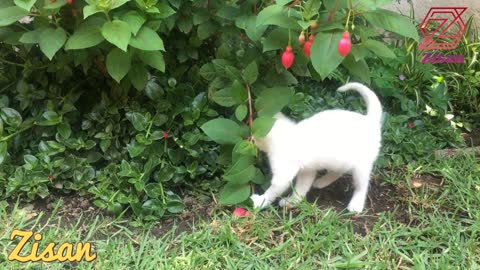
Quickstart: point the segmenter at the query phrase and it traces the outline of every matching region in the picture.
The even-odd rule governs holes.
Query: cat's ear
[[[273,116],[275,117],[273,118],[278,119],[288,119],[282,112],[279,112]]]

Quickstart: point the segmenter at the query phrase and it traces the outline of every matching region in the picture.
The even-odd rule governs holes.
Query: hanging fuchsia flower
[[[165,131],[163,134],[163,136],[166,140],[169,136],[169,133]]]
[[[410,122],[409,121],[408,126],[411,130],[414,126],[414,123],[413,122]]]

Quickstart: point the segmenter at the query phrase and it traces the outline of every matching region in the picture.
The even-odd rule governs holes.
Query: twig
[[[301,2],[301,0],[295,0],[293,3],[288,6],[288,8],[291,8],[295,6]]]

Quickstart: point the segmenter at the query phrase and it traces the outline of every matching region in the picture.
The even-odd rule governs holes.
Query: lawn
[[[231,208],[218,206],[214,201],[190,201],[182,215],[140,227],[132,227],[127,216],[117,218],[102,215],[82,199],[71,197],[60,197],[45,206],[46,201],[29,205],[0,202],[0,222],[5,225],[0,228],[0,261],[3,269],[342,269],[346,268],[369,269],[478,269],[480,265],[480,159],[470,154],[461,154],[450,158],[437,158],[426,165],[415,168],[407,166],[403,171],[387,172],[376,171],[369,195],[368,210],[361,215],[352,215],[343,210],[349,198],[350,182],[347,176],[325,190],[309,192],[308,201],[302,202],[297,209],[283,209],[275,207],[241,218],[233,217]],[[28,263],[8,262],[7,255],[16,244],[9,240],[9,235],[15,229],[28,229],[43,235],[39,250],[50,242],[61,243],[91,242],[98,257],[93,262],[69,263]],[[31,240],[24,250],[31,250]]]

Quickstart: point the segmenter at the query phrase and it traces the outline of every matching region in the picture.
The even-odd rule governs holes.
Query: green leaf
[[[37,125],[44,126],[53,126],[59,124],[61,121],[61,119],[59,115],[54,111],[45,111],[42,115],[41,119],[37,122]]]
[[[261,10],[256,20],[257,27],[264,25],[274,25],[279,26],[283,28],[287,28],[299,30],[301,29],[294,18],[288,16],[288,8],[280,5],[271,5]]]
[[[141,132],[142,131],[146,130],[146,129],[148,125],[148,120],[145,116],[140,113],[136,112],[128,112],[127,114],[126,112],[126,117],[132,124],[136,130]]]
[[[146,51],[155,51],[160,50],[165,51],[163,42],[162,40],[156,32],[150,28],[145,26],[140,29],[140,30],[137,35],[131,38],[130,41],[130,45],[133,47]]]
[[[376,10],[364,13],[364,18],[372,24],[377,27],[399,34],[403,36],[412,38],[416,41],[419,41],[418,31],[414,24],[410,18],[392,11],[387,10],[383,9]]]
[[[125,22],[118,20],[113,20],[115,21],[105,23],[102,28],[102,34],[105,39],[116,46],[122,50],[126,52],[131,37],[131,33],[129,25]]]
[[[133,142],[129,144],[127,144],[127,151],[128,151],[131,158],[134,158],[142,154],[145,149],[145,145],[141,144],[134,140],[133,141]]]
[[[231,205],[240,203],[248,199],[250,195],[250,188],[249,184],[236,185],[236,184],[231,183],[227,183],[223,189],[220,193],[220,198],[219,200],[220,204],[225,205]]]
[[[71,135],[72,131],[70,125],[67,121],[64,121],[64,122],[58,125],[57,127],[57,131],[64,139],[68,139]]]
[[[9,7],[0,9],[0,27],[5,26],[7,26],[15,22],[28,15],[29,13],[30,12],[22,8],[16,6],[13,6]]]
[[[307,21],[312,19],[312,18],[318,14],[320,7],[322,2],[319,0],[308,0],[304,5],[303,16]]]
[[[245,168],[239,169],[238,171],[230,172],[230,173],[223,176],[225,180],[234,184],[244,184],[250,182],[253,177],[254,177],[255,173],[255,167],[252,165],[250,165]]]
[[[281,49],[285,49],[286,45],[284,44],[287,44],[289,39],[288,30],[283,28],[279,28],[272,30],[268,35],[262,42],[263,46],[263,52],[267,52],[269,51]],[[292,42],[295,43],[295,41]]]
[[[26,167],[29,170],[33,170],[31,169],[35,168],[38,163],[38,159],[35,156],[31,155],[24,155],[24,160]]]
[[[210,21],[208,21],[198,26],[197,30],[197,34],[200,39],[203,40],[208,38],[214,34],[218,29],[217,25]]]
[[[73,34],[68,40],[65,45],[65,50],[76,50],[88,48],[95,46],[101,43],[104,39],[98,26],[83,23]]]
[[[258,76],[258,69],[257,65],[255,61],[252,61],[245,69],[243,72],[243,75],[247,83],[252,84],[257,80]]]
[[[237,107],[235,111],[235,115],[237,119],[237,120],[242,121],[244,120],[248,113],[248,109],[247,106],[242,104]]]
[[[49,28],[42,32],[39,37],[39,45],[42,52],[52,61],[54,55],[62,48],[65,43],[67,39],[67,33],[60,27],[56,29]]]
[[[185,206],[184,205],[181,201],[169,201],[167,204],[167,211],[168,211],[173,214],[177,214],[183,212]]]
[[[213,80],[217,75],[217,73],[213,64],[211,63],[206,63],[208,64],[204,64],[200,69],[199,74],[205,79],[209,81]]]
[[[268,27],[268,25],[258,25],[257,22],[258,20],[256,16],[248,16],[250,17],[246,18],[245,25],[244,29],[245,29],[247,36],[253,41],[258,41],[262,36]]]
[[[257,98],[255,103],[255,107],[259,116],[272,116],[277,113],[281,111],[282,108],[289,104],[290,101],[294,94],[294,90],[292,88],[284,87],[275,87],[273,88],[268,88],[263,90]]]
[[[271,117],[267,116],[261,116],[254,120],[252,126],[252,132],[255,138],[262,138],[264,137],[269,133],[275,122],[275,121],[276,120]]]
[[[129,72],[131,65],[131,58],[129,54],[120,50],[121,49],[113,48],[107,56],[106,66],[109,73],[115,81],[120,82],[125,76]]]
[[[368,39],[363,43],[364,47],[365,47],[380,57],[387,58],[395,58],[396,56],[394,52],[386,45],[382,42],[370,39]]]
[[[352,55],[348,55],[343,62],[343,64],[353,75],[357,76],[364,82],[368,84],[370,84],[370,73],[369,68],[365,60],[363,59],[356,61]]]
[[[158,8],[159,14],[154,17],[161,19],[165,19],[175,14],[177,12],[172,8],[167,3],[162,1],[156,6]]]
[[[181,16],[177,21],[177,26],[180,31],[186,34],[188,34],[191,30],[193,26],[192,20],[191,17]]]
[[[265,177],[260,169],[256,168],[255,174],[251,181],[252,182],[256,184],[261,185],[265,183],[266,182],[266,178]]]
[[[126,14],[122,16],[122,21],[124,21],[129,25],[131,32],[133,35],[137,35],[138,32],[143,25],[146,21],[145,17],[138,12],[133,10],[126,13]]]
[[[234,164],[234,165],[225,172],[224,179],[229,182],[236,184],[242,184],[247,183],[254,177],[255,173],[255,168],[253,165],[254,159],[248,156],[240,156]]]
[[[236,104],[236,101],[233,99],[232,94],[232,89],[230,88],[224,88],[226,89],[222,89],[213,93],[212,96],[213,101],[222,106],[226,107],[230,107]]]
[[[14,2],[17,6],[22,8],[28,11],[30,11],[33,6],[37,0],[14,0]]]
[[[136,89],[140,91],[144,89],[145,89],[146,86],[148,81],[148,71],[144,66],[139,64],[134,64],[136,65],[133,65],[128,74],[128,76],[132,84]]]
[[[84,7],[83,11],[84,19],[87,19],[88,17],[97,13],[103,12],[103,10],[95,5],[88,5]]]
[[[218,118],[209,121],[202,125],[201,128],[208,137],[214,141],[220,144],[235,144],[243,138],[241,136],[243,132],[241,128],[238,124],[231,120],[222,118]]]
[[[142,51],[138,53],[140,59],[146,64],[162,72],[165,72],[165,63],[162,52],[158,51]]]
[[[151,100],[156,101],[160,101],[163,99],[164,91],[162,87],[153,79],[152,79],[147,82],[145,89],[146,96],[147,95]]]
[[[121,6],[130,1],[132,0],[113,0],[111,3],[113,4],[111,5],[109,10],[112,10],[117,8]]]
[[[351,52],[350,52],[354,57],[356,62],[357,61],[358,61],[365,58],[369,53],[369,50],[364,47],[359,45],[360,44],[352,44]]]
[[[2,108],[0,112],[0,116],[5,124],[9,126],[15,127],[19,127],[23,120],[21,114],[17,111],[15,109],[9,108]]]
[[[48,28],[42,27],[36,29],[35,30],[24,33],[19,40],[21,42],[25,44],[34,44],[39,43],[40,36],[43,31],[47,29]]]
[[[248,157],[246,158],[256,157],[258,153],[257,148],[251,141],[247,140],[244,140],[236,144],[233,150],[232,157],[233,160],[239,160],[243,158]],[[253,164],[254,160],[252,158],[252,161],[248,164]]]
[[[4,161],[7,154],[7,142],[0,142],[0,163],[1,165]]]
[[[311,59],[314,69],[319,73],[320,77],[324,79],[333,71],[334,71],[343,60],[343,59],[338,52],[338,43],[342,36],[342,32],[337,32],[329,33],[319,32],[315,37],[315,39],[311,49]]]

